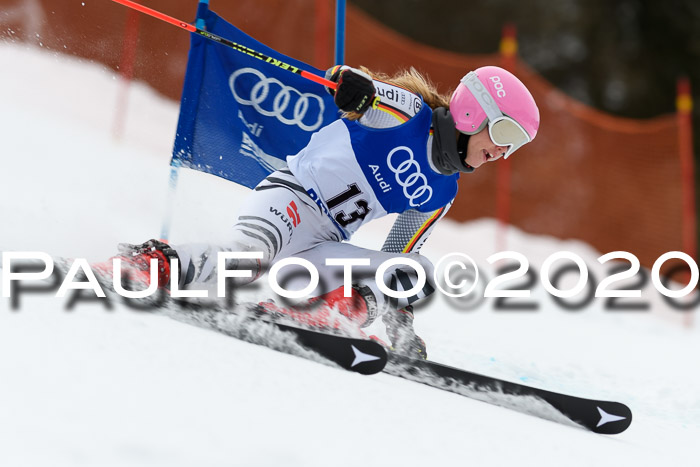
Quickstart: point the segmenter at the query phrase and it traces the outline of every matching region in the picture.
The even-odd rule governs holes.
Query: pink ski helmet
[[[466,135],[474,135],[488,126],[490,138],[497,145],[510,147],[503,158],[507,158],[516,150],[534,139],[538,131],[540,119],[538,108],[531,94],[522,82],[510,72],[496,66],[486,66],[470,72],[462,78],[460,84],[451,97],[449,109],[458,130]]]

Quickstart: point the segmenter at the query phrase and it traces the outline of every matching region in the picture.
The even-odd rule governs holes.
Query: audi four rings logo
[[[387,164],[389,169],[394,173],[396,182],[403,188],[404,196],[409,200],[409,204],[413,207],[419,206],[426,203],[431,199],[433,191],[429,185],[426,176],[421,173],[421,169],[419,163],[414,159],[414,155],[411,149],[405,146],[400,146],[393,149],[387,156]],[[398,153],[404,156],[396,156],[402,160],[398,165],[394,165],[393,156]]]
[[[306,131],[315,131],[322,125],[325,106],[322,98],[312,93],[303,93],[292,87],[286,85],[274,78],[267,77],[261,72],[253,68],[243,68],[232,73],[229,79],[229,85],[234,98],[239,104],[251,106],[258,112],[263,115],[276,118],[285,125],[295,125]],[[246,74],[252,75],[257,81],[250,89],[250,98],[245,98],[237,92],[235,84],[237,79]],[[309,104],[314,101],[318,101],[318,106],[313,107]],[[298,97],[290,110],[293,97]],[[276,93],[270,102],[271,93]],[[307,124],[315,118],[315,123]],[[318,111],[318,116],[312,115]]]

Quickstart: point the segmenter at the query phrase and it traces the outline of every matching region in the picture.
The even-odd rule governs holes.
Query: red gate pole
[[[498,227],[496,246],[496,251],[503,251],[507,249],[507,232],[510,219],[511,203],[511,161],[504,159],[497,162],[497,184],[496,195]],[[516,27],[511,23],[506,23],[502,29],[502,36],[500,44],[500,55],[501,67],[513,73],[515,65],[517,50]]]
[[[127,16],[123,40],[120,63],[119,67],[120,71],[120,82],[115,111],[113,127],[113,137],[118,140],[122,138],[124,133],[128,99],[128,93],[134,70],[134,64],[136,53],[139,24],[139,13],[134,10],[129,10]]]
[[[695,181],[693,135],[692,130],[692,111],[693,105],[690,82],[687,77],[680,77],[677,83],[677,97],[676,101],[677,113],[680,163],[681,169],[682,211],[682,249],[697,262],[697,219],[695,197]],[[693,317],[691,313],[686,313],[685,326],[691,326]]]

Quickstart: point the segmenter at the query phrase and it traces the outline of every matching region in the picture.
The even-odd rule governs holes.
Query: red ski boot
[[[140,245],[124,244],[119,244],[119,254],[105,262],[91,265],[92,269],[101,277],[113,280],[113,259],[121,259],[121,274],[122,280],[128,277],[131,282],[143,286],[147,286],[151,283],[150,270],[150,261],[155,258],[158,262],[158,288],[168,288],[170,279],[170,260],[178,257],[176,252],[166,243],[152,239]]]
[[[264,315],[268,315],[275,319],[288,319],[297,323],[314,328],[336,331],[352,335],[363,334],[359,329],[368,325],[376,318],[377,309],[375,297],[367,287],[356,288],[354,286],[350,297],[344,297],[344,289],[341,287],[332,291],[309,300],[301,305],[285,308],[271,302],[262,302],[258,304],[256,311]]]

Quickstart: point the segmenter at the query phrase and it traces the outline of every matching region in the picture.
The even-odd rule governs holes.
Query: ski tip
[[[624,404],[616,402],[601,402],[596,405],[596,413],[589,428],[594,432],[601,434],[619,434],[625,431],[631,425],[632,419],[632,413],[629,407]]]
[[[362,346],[356,344],[361,342],[356,340],[355,344],[350,345],[353,354],[352,361],[347,369],[365,375],[371,375],[381,372],[384,368],[387,362],[388,356],[385,348],[379,344],[373,341],[362,342]]]

